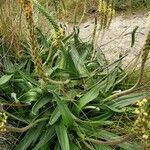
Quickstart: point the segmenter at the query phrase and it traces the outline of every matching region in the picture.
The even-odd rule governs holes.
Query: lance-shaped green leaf
[[[48,94],[46,95],[42,95],[42,96],[34,105],[32,109],[32,113],[36,115],[38,113],[39,109],[43,107],[45,105],[51,101],[52,97],[52,95]]]
[[[54,126],[50,126],[52,127],[47,128],[45,132],[44,132],[39,140],[39,141],[36,145],[32,150],[37,150],[42,149],[42,148],[47,142],[48,144],[48,140],[49,142],[55,135],[55,131]]]
[[[100,90],[100,85],[99,84],[95,86],[84,94],[79,100],[78,106],[80,110],[81,109],[87,104],[92,101],[96,98],[98,97]]]
[[[72,45],[72,50],[71,48],[70,54],[71,56],[77,71],[78,71],[80,75],[84,77],[89,75],[89,74],[88,70],[87,70],[85,65],[80,56],[74,45]]]
[[[58,140],[60,145],[61,145],[61,149],[64,150],[70,150],[69,138],[68,137],[67,129],[64,125],[63,122],[61,122],[55,126],[55,128]]]
[[[95,148],[95,150],[113,150],[110,146],[106,145],[97,144],[93,144]]]
[[[73,121],[72,114],[67,105],[65,102],[66,101],[64,101],[55,93],[53,93],[55,99],[57,103],[58,107],[63,119],[64,123],[69,126],[73,124]]]
[[[127,107],[127,106],[135,104],[137,101],[137,100],[141,100],[141,99],[145,98],[146,95],[149,95],[149,93],[143,93],[145,92],[141,93],[134,93],[120,97],[120,98],[113,99],[113,101],[111,102],[105,103],[109,106],[111,107],[109,108],[115,108],[113,109],[117,108],[121,108],[120,109]]]
[[[33,101],[37,101],[40,97],[42,93],[42,90],[39,88],[36,88],[32,89],[24,94],[22,96],[18,98],[20,102],[27,103],[29,103]]]
[[[72,142],[70,144],[70,149],[73,150],[81,150],[77,145]]]
[[[18,146],[17,144],[15,150],[27,150],[31,144],[35,143],[39,137],[42,132],[43,127],[45,126],[45,122],[41,122],[43,123],[40,123],[37,127],[33,128],[28,131],[27,132],[26,134],[19,143]]]
[[[56,107],[51,116],[49,122],[50,125],[53,125],[55,122],[56,124],[56,122],[59,118],[61,115],[60,110],[59,112],[59,107]]]
[[[9,74],[11,75],[3,75],[0,79],[0,86],[4,85],[6,83],[12,78],[13,74]]]

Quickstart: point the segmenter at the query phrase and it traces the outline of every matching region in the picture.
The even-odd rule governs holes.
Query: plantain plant
[[[116,149],[133,150],[137,150],[142,148],[135,141],[131,140],[136,136],[134,131],[132,131],[132,126],[135,115],[133,111],[135,107],[134,104],[139,100],[149,96],[149,92],[138,92],[139,85],[126,91],[122,83],[126,82],[127,73],[122,68],[121,62],[124,56],[120,56],[116,61],[110,64],[106,61],[104,55],[99,47],[97,47],[95,56],[93,60],[91,50],[93,46],[93,41],[83,42],[79,36],[80,29],[75,26],[73,31],[68,35],[65,34],[65,30],[54,20],[36,0],[33,0],[33,3],[40,13],[50,22],[49,26],[54,29],[50,36],[46,36],[40,27],[34,25],[32,2],[28,0],[20,2],[26,17],[26,22],[28,26],[28,40],[24,41],[20,41],[24,51],[23,56],[20,61],[16,60],[12,56],[7,54],[7,46],[2,42],[0,48],[0,53],[2,57],[2,62],[0,84],[0,101],[1,121],[3,126],[0,126],[1,132],[15,132],[22,133],[20,138],[14,149],[17,150],[25,150],[29,149],[36,150],[83,150],[81,149],[97,150],[101,149],[108,150]],[[148,57],[143,54],[144,60],[141,71],[143,72],[145,61]],[[117,118],[121,118],[122,115],[124,120],[120,124]],[[118,94],[112,94],[119,90],[125,90]],[[148,47],[146,49],[146,50],[148,56]],[[141,75],[139,82],[141,82]]]

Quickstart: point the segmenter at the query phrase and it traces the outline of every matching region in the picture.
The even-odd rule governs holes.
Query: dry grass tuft
[[[17,6],[15,2],[16,1],[10,0],[2,0],[0,4],[0,36],[2,37],[1,41],[2,39],[3,44],[5,44],[8,49],[16,58],[20,59],[22,56],[22,52],[21,43],[19,42],[21,38],[21,27],[20,18],[20,14],[18,14],[19,10],[16,6]]]

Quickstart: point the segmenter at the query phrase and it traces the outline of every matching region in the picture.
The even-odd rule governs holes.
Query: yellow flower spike
[[[6,128],[3,128],[3,132],[6,132]]]
[[[112,0],[113,1],[99,0],[98,12],[99,10],[101,17],[101,25],[100,23],[101,27],[99,28],[104,29],[105,29],[109,27],[113,17],[115,13],[115,11],[113,7],[115,7],[113,5],[114,1]]]
[[[57,31],[55,37],[56,39],[60,39],[63,38],[64,34],[64,29],[63,28],[59,28],[59,29],[58,33]]]
[[[144,102],[140,100],[138,100],[136,104],[137,105],[140,107],[144,104]]]
[[[4,124],[5,123],[1,122],[0,129],[4,128]]]
[[[108,15],[110,18],[112,14],[113,17],[115,14],[115,10],[113,8],[113,11],[111,7],[109,7],[108,10]]]
[[[147,99],[145,98],[141,101],[143,101],[143,103],[147,103]]]
[[[138,108],[136,108],[135,111],[136,114],[139,114],[140,112]]]
[[[134,128],[138,134],[142,136],[143,140],[147,140],[149,137],[150,136],[146,133],[149,131],[150,127],[150,122],[148,117],[150,114],[148,113],[150,113],[148,109],[147,110],[148,106],[147,108],[148,104],[147,106],[148,101],[145,97],[143,100],[138,100],[136,104],[137,106],[138,104],[138,108],[135,109],[135,113],[137,114],[137,119],[136,119],[134,124]]]
[[[8,118],[7,117],[6,113],[3,113],[4,118]]]
[[[139,120],[136,120],[135,123],[135,125],[139,123]]]
[[[141,129],[142,134],[143,133],[144,134],[146,130],[145,129],[143,126]]]
[[[4,122],[2,122],[1,124],[2,128],[4,126]]]
[[[2,119],[2,122],[6,123],[8,121],[6,119]]]
[[[3,116],[7,116],[6,113],[3,113]]]
[[[145,134],[141,137],[144,137],[142,138],[146,140],[150,137],[149,136]]]
[[[144,116],[148,116],[148,113],[146,112],[143,113]]]
[[[2,132],[6,131],[5,126],[5,125],[7,121],[8,116],[4,113],[0,113],[0,131]]]
[[[141,100],[137,100],[137,104],[141,102]]]
[[[8,116],[4,116],[4,119],[7,120]]]
[[[0,131],[3,132],[4,132],[4,128],[1,128]]]

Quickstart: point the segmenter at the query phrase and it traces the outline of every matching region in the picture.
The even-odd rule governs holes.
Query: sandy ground
[[[101,31],[98,37],[97,35],[97,43],[101,48],[101,49],[104,53],[106,57],[109,61],[113,61],[117,59],[118,58],[120,53],[124,55],[125,54],[127,53],[129,55],[124,59],[123,64],[127,64],[136,57],[139,53],[144,43],[147,32],[147,15],[145,14],[135,14],[137,15],[123,16],[125,15],[115,17],[112,22],[109,28],[105,32],[103,38],[102,37],[102,33]],[[87,40],[91,37],[93,29],[94,23],[94,22],[91,18],[90,20],[80,25],[80,36],[83,40]],[[133,47],[131,49],[131,36],[133,31],[136,27],[137,25],[138,27],[138,28],[135,35],[135,43]]]

